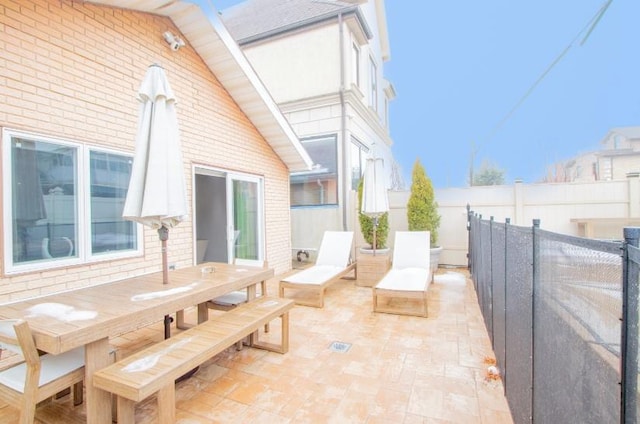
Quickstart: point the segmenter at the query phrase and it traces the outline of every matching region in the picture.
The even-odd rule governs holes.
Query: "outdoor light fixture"
[[[181,47],[185,46],[185,42],[179,37],[174,35],[171,32],[167,31],[163,33],[164,40],[169,44],[171,49],[175,51],[179,50]]]

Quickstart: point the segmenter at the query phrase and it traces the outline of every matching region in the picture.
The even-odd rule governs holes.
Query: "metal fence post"
[[[494,321],[494,286],[493,254],[494,224],[494,216],[490,216],[489,225],[489,299],[489,314],[491,322],[491,327],[490,336],[491,340],[492,348],[495,352],[495,344]]]
[[[532,235],[533,233],[532,242],[533,261],[532,268],[532,287],[531,312],[532,316],[531,323],[531,381],[531,409],[532,413],[531,420],[532,424],[535,420],[534,418],[535,412],[534,406],[535,390],[535,326],[535,306],[536,288],[539,283],[539,251],[540,247],[538,230],[540,229],[540,219],[533,219]]]
[[[472,261],[472,270],[474,278],[474,288],[478,294],[479,280],[480,276],[478,275],[479,269],[478,265],[480,262],[479,255],[481,243],[481,233],[479,223],[480,218],[478,214],[474,213],[472,224],[473,240],[474,247]],[[480,298],[479,293],[478,296]]]
[[[636,423],[637,415],[637,384],[638,362],[638,302],[639,290],[638,286],[639,270],[639,264],[629,258],[629,246],[638,247],[640,242],[640,228],[632,228],[628,227],[623,229],[625,241],[623,245],[622,325],[621,344],[621,404],[620,423],[625,424]]]
[[[503,283],[504,301],[504,309],[503,313],[505,318],[504,341],[504,369],[506,372],[508,360],[507,348],[508,342],[508,328],[509,320],[507,319],[508,301],[507,289],[508,269],[507,265],[508,261],[507,253],[508,249],[509,234],[510,218],[506,217],[505,220],[504,247],[504,279]],[[507,374],[508,373],[504,372],[503,385],[503,391],[506,396],[507,378]]]
[[[469,271],[471,271],[472,267],[472,251],[471,228],[471,213],[472,215],[470,204],[467,203],[466,207],[467,213],[467,223],[466,227],[468,232],[468,243],[467,260],[468,264],[467,266]]]

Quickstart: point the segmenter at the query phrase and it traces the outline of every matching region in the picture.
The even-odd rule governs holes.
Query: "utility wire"
[[[576,35],[571,41],[544,71],[512,108],[493,128],[484,141],[485,144],[492,139],[498,131],[511,117],[535,89],[544,79],[550,72],[562,59],[574,45],[581,35],[586,32],[580,43],[580,47],[585,43],[611,4],[613,0],[607,0],[596,13]]]
[[[611,4],[613,0],[608,0],[601,8],[596,15],[596,16],[587,33],[580,43],[581,47],[587,40],[591,33],[595,28],[606,11]]]

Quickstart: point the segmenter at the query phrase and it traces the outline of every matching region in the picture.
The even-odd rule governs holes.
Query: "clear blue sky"
[[[607,0],[542,0],[523,2],[510,0],[464,1],[459,0],[433,1],[386,0],[386,10],[392,59],[385,64],[385,76],[395,87],[398,96],[391,104],[390,121],[394,155],[402,168],[408,185],[414,161],[419,158],[436,187],[461,187],[467,185],[471,156],[476,172],[485,160],[505,171],[506,184],[519,177],[526,183],[540,181],[549,165],[598,148],[599,141],[614,127],[640,125],[640,0],[614,0],[583,44],[590,21]],[[242,1],[237,0],[211,1],[219,11]]]

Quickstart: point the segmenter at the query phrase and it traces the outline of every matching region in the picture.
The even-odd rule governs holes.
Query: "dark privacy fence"
[[[539,221],[534,220],[533,227],[521,227],[482,219],[468,208],[469,252],[469,266],[486,326],[488,330],[504,384],[505,393],[515,423],[594,423],[636,423],[638,415],[638,296],[640,253],[638,246],[640,228],[624,228],[624,241],[600,241],[553,233],[540,229]]]

